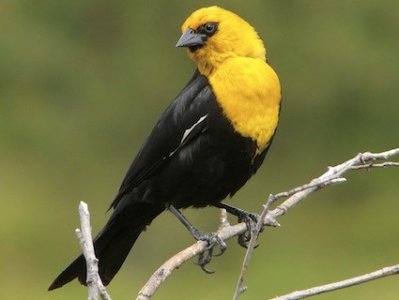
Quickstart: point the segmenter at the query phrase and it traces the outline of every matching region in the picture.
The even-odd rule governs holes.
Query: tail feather
[[[129,253],[135,242],[141,233],[145,228],[145,226],[137,229],[133,232],[127,232],[127,229],[123,232],[118,232],[116,236],[113,239],[111,243],[107,243],[106,247],[96,256],[99,260],[99,274],[102,281],[104,285],[108,285],[115,275],[119,270]],[[79,277],[79,281],[84,284],[86,283],[86,272],[83,277]]]
[[[81,255],[73,261],[63,272],[59,274],[49,287],[48,290],[53,290],[61,287],[65,284],[71,281],[77,277],[80,278],[84,276],[85,276],[86,270],[86,264],[83,255]]]
[[[147,203],[130,203],[127,205],[132,207],[119,207],[115,210],[107,224],[94,240],[94,247],[96,256],[99,260],[99,275],[104,285],[108,284],[119,270],[137,239],[146,226],[158,215],[164,210],[160,207],[155,207]],[[48,290],[56,289],[61,287],[65,284],[77,278],[81,284],[86,285],[86,263],[83,255],[80,255],[61,273],[57,277],[50,286]]]

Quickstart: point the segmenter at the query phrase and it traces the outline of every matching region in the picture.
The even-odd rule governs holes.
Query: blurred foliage
[[[304,183],[323,172],[327,166],[336,164],[361,151],[380,151],[398,146],[399,2],[386,0],[312,1],[158,1],[149,3],[134,1],[23,1],[3,0],[0,4],[0,181],[1,200],[0,255],[0,299],[85,299],[86,291],[75,282],[58,291],[48,293],[46,289],[52,280],[80,251],[73,232],[78,223],[77,208],[79,200],[86,200],[90,207],[94,232],[98,231],[108,217],[105,213],[131,160],[161,112],[191,76],[194,67],[183,50],[174,48],[183,21],[194,9],[215,3],[235,11],[254,25],[267,44],[269,60],[279,74],[283,85],[283,106],[280,127],[264,167],[230,202],[258,212],[267,195]],[[264,230],[248,273],[249,290],[241,299],[260,299],[356,275],[398,262],[399,236],[398,214],[398,169],[351,172],[347,184],[328,188],[312,196],[281,220],[282,228]],[[109,289],[114,299],[131,299],[156,267],[178,250],[193,242],[184,228],[168,214],[164,214],[144,233]],[[192,263],[185,264],[162,288],[154,299],[228,299],[232,296],[244,251],[231,241],[227,253],[213,261],[210,267],[218,272],[211,276],[205,275]],[[397,299],[399,294],[398,278],[390,278],[317,298],[322,299]],[[212,230],[218,225],[217,210],[209,209],[185,211],[199,228]]]

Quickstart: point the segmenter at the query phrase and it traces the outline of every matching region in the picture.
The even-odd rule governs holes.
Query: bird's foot
[[[215,233],[203,232],[196,230],[193,234],[194,238],[199,241],[207,241],[207,246],[204,252],[200,253],[197,263],[206,274],[211,274],[215,272],[209,269],[205,266],[210,263],[214,255],[215,256],[220,256],[226,251],[227,247],[225,242]],[[218,246],[220,250],[220,253],[216,254],[213,253],[215,246]]]
[[[247,227],[247,231],[242,234],[238,235],[238,241],[239,245],[245,248],[248,248],[248,245],[251,239],[256,228],[256,224],[258,223],[260,216],[259,214],[243,211],[242,211],[238,217],[238,223],[245,222]],[[263,230],[263,225],[260,231],[261,233]],[[257,245],[256,244],[255,248],[259,246]]]
[[[249,212],[239,208],[223,203],[216,203],[214,206],[225,209],[228,212],[233,215],[237,217],[239,223],[244,222],[245,222],[247,227],[247,231],[242,234],[238,235],[238,242],[242,247],[247,248],[257,224],[260,217],[258,214]],[[261,229],[260,231],[263,231],[263,225]]]

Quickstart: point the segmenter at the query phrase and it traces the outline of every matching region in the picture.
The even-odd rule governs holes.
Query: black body
[[[96,254],[99,260],[99,273],[105,285],[110,282],[121,266],[138,236],[155,217],[164,211],[169,204],[177,208],[200,207],[217,204],[229,195],[233,195],[256,171],[264,159],[267,149],[258,154],[255,142],[238,134],[224,115],[206,78],[197,71],[187,85],[165,111],[152,131],[131,165],[116,197],[110,206],[114,209],[108,222],[95,239],[94,243]],[[81,255],[55,279],[49,289],[58,288],[77,277],[82,284],[86,284],[86,267],[84,259]]]

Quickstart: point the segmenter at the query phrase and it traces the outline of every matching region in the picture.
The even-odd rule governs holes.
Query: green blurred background
[[[74,233],[78,223],[77,207],[80,200],[85,200],[91,209],[93,230],[97,232],[108,218],[106,211],[130,162],[160,114],[191,76],[194,69],[184,50],[173,47],[180,34],[180,25],[191,12],[199,7],[215,4],[234,10],[255,27],[267,44],[269,61],[279,74],[283,87],[283,106],[279,130],[263,168],[229,203],[259,212],[268,194],[279,192],[304,183],[325,171],[327,166],[337,164],[361,151],[381,151],[399,146],[399,83],[399,2],[391,0],[315,1],[141,1],[72,1],[62,0],[22,1],[2,0],[0,7],[0,299],[85,299],[87,291],[75,282],[51,293],[46,291],[51,281],[80,251]],[[249,289],[241,299],[263,299],[296,290],[349,277],[399,262],[399,203],[398,168],[351,172],[346,184],[328,188],[313,195],[280,220],[281,229],[266,229],[259,240],[260,246],[255,252],[247,277]],[[169,214],[165,213],[142,235],[122,269],[108,288],[114,299],[132,299],[155,269],[170,256],[193,242],[186,230]],[[245,250],[231,240],[226,255],[214,259],[209,267],[217,272],[211,276],[205,274],[192,262],[186,264],[163,285],[155,299],[231,299]],[[399,299],[399,278],[390,278],[315,298],[322,299]],[[200,229],[213,230],[218,226],[218,210],[209,208],[196,211],[186,209],[186,213]]]

